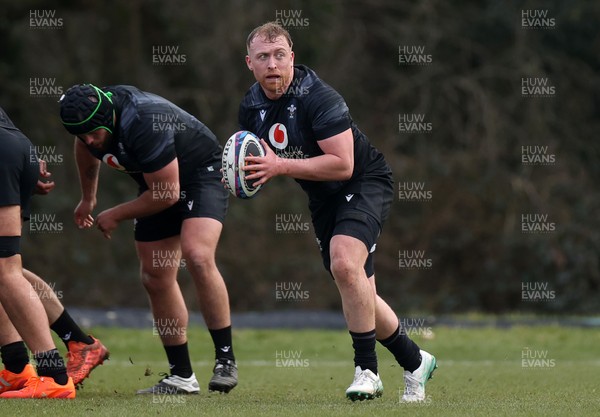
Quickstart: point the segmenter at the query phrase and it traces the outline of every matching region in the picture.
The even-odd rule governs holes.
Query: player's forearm
[[[112,208],[114,212],[115,217],[120,220],[125,220],[139,218],[149,216],[155,214],[168,208],[177,202],[179,198],[179,193],[177,192],[170,193],[169,197],[155,195],[151,190],[147,190],[140,195],[135,199],[118,205]]]
[[[86,201],[95,201],[97,193],[100,161],[93,157],[85,147],[81,143],[78,139],[75,139],[75,158],[79,176],[82,199]]]
[[[347,180],[352,176],[353,170],[353,162],[345,160],[335,155],[328,154],[318,156],[304,159],[294,159],[278,158],[279,170],[281,175],[285,175],[297,179],[316,181],[340,181]]]

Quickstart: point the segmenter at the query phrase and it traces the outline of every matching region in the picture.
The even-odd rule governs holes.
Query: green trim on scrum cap
[[[102,102],[102,95],[106,96],[106,94],[100,89],[92,84],[87,84],[95,90],[98,96],[98,102],[95,108],[89,116],[85,119],[83,121],[70,123],[62,121],[64,125],[74,126],[81,125],[87,122],[94,117],[98,110],[101,106]],[[112,105],[112,100],[108,96],[107,98]],[[92,130],[92,131],[97,129],[97,128]]]
[[[114,123],[115,111],[111,92],[106,93],[101,89],[91,84],[79,84],[68,89],[60,100],[61,106],[60,114],[63,125],[69,133],[76,135],[84,134],[104,127],[109,132],[113,133],[114,129]],[[84,116],[87,112],[88,116]],[[79,120],[84,117],[85,119]]]
[[[114,134],[113,133],[112,129],[106,126],[99,126],[95,128],[87,132],[86,132],[82,134],[87,134],[95,131],[100,129],[104,129],[108,131],[110,134]]]

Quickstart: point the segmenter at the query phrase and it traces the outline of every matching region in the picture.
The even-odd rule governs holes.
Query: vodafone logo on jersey
[[[118,159],[112,154],[105,154],[102,159],[103,162],[112,168],[123,171],[126,170],[124,166],[120,165]]]
[[[269,140],[272,146],[276,148],[281,150],[286,148],[288,144],[288,134],[285,125],[278,123],[274,123],[269,130]]]

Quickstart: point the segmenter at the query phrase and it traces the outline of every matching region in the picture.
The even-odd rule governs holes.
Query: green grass
[[[0,415],[15,416],[181,416],[420,416],[584,416],[600,415],[599,356],[600,330],[553,327],[517,327],[507,330],[489,328],[467,329],[436,327],[434,337],[427,340],[415,337],[420,346],[437,355],[439,368],[427,387],[427,402],[420,404],[400,404],[398,395],[403,386],[401,370],[387,351],[379,346],[380,372],[385,388],[384,396],[378,400],[353,403],[345,399],[344,392],[353,376],[352,353],[348,334],[344,331],[238,330],[233,335],[240,373],[240,385],[228,395],[208,393],[206,387],[211,374],[213,353],[209,336],[203,328],[193,328],[188,331],[195,371],[202,388],[200,395],[176,397],[134,396],[135,390],[153,385],[159,378],[159,372],[166,371],[166,362],[158,338],[149,330],[98,328],[93,331],[112,351],[111,360],[95,370],[75,400],[0,400]],[[522,360],[523,353],[547,354],[546,361],[533,368],[523,368]],[[276,354],[297,355],[299,367],[276,367]]]

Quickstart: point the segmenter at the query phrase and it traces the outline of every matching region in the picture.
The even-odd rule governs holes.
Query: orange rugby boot
[[[27,381],[32,377],[38,376],[35,370],[31,364],[26,364],[22,372],[18,373],[14,373],[9,371],[5,369],[0,372],[0,394],[7,391],[18,390],[22,389]]]
[[[109,358],[109,350],[97,339],[90,336],[95,342],[90,345],[80,342],[73,341],[68,342],[67,365],[67,375],[72,378],[73,382],[76,386],[83,382],[83,380],[89,376],[92,370]]]
[[[76,395],[76,390],[71,377],[70,376],[66,385],[61,385],[55,382],[53,378],[44,376],[43,377],[33,376],[25,384],[23,388],[19,390],[7,391],[1,394],[0,393],[0,398],[14,398],[37,399],[47,398],[60,399],[73,399]]]

